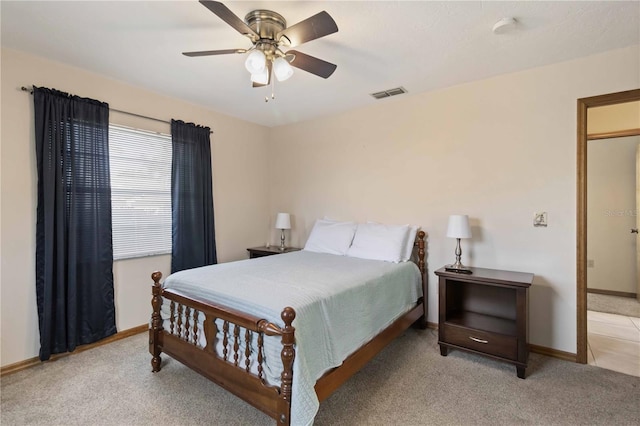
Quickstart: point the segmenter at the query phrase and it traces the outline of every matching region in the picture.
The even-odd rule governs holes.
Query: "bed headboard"
[[[426,269],[425,257],[426,235],[425,231],[419,230],[416,236],[416,239],[414,243],[414,247],[417,247],[417,261],[415,261],[420,271],[422,280],[423,297],[422,301],[423,303],[424,315],[421,326],[423,327],[427,327],[428,299],[428,285]]]
[[[424,277],[426,273],[425,266],[425,241],[426,233],[420,229],[416,235],[416,239],[413,246],[418,248],[417,257],[417,261],[416,263]]]

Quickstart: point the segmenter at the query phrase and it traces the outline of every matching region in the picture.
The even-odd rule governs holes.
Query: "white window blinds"
[[[109,125],[109,147],[112,206],[113,243],[114,259],[121,259],[171,253],[171,163],[172,147],[171,136],[114,125]]]

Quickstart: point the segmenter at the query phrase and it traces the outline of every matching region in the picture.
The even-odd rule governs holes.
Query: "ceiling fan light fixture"
[[[293,75],[293,69],[289,63],[286,59],[282,57],[278,57],[273,63],[273,70],[276,77],[280,82],[285,81]]]
[[[266,67],[266,58],[264,53],[260,50],[253,50],[247,57],[245,64],[246,69],[252,74],[257,74],[262,72]]]
[[[267,85],[269,81],[269,77],[268,68],[264,67],[262,71],[256,73],[252,73],[251,76],[251,81],[258,84]]]

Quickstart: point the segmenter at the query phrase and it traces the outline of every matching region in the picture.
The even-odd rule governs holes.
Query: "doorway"
[[[577,347],[576,362],[581,363],[587,363],[588,348],[587,343],[587,269],[588,265],[587,250],[587,146],[588,134],[587,130],[588,110],[590,108],[620,104],[636,101],[640,101],[640,89],[586,98],[578,99],[577,104],[577,115],[578,121],[577,134]],[[612,132],[608,134],[598,135],[602,137],[634,136],[640,134],[640,128],[634,128],[619,132]]]
[[[608,137],[593,137],[593,131],[598,127],[611,126],[604,111],[609,111],[610,107],[597,107],[590,110],[588,115],[587,170],[587,364],[640,377],[640,302],[636,301],[638,280],[637,273],[637,235],[632,231],[637,229],[636,182],[636,160],[640,136]],[[640,122],[640,102],[620,106],[634,109],[634,113]]]

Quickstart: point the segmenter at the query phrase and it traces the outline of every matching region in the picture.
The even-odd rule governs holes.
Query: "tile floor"
[[[640,318],[630,317],[592,311],[587,311],[587,318],[588,364],[640,377]]]

